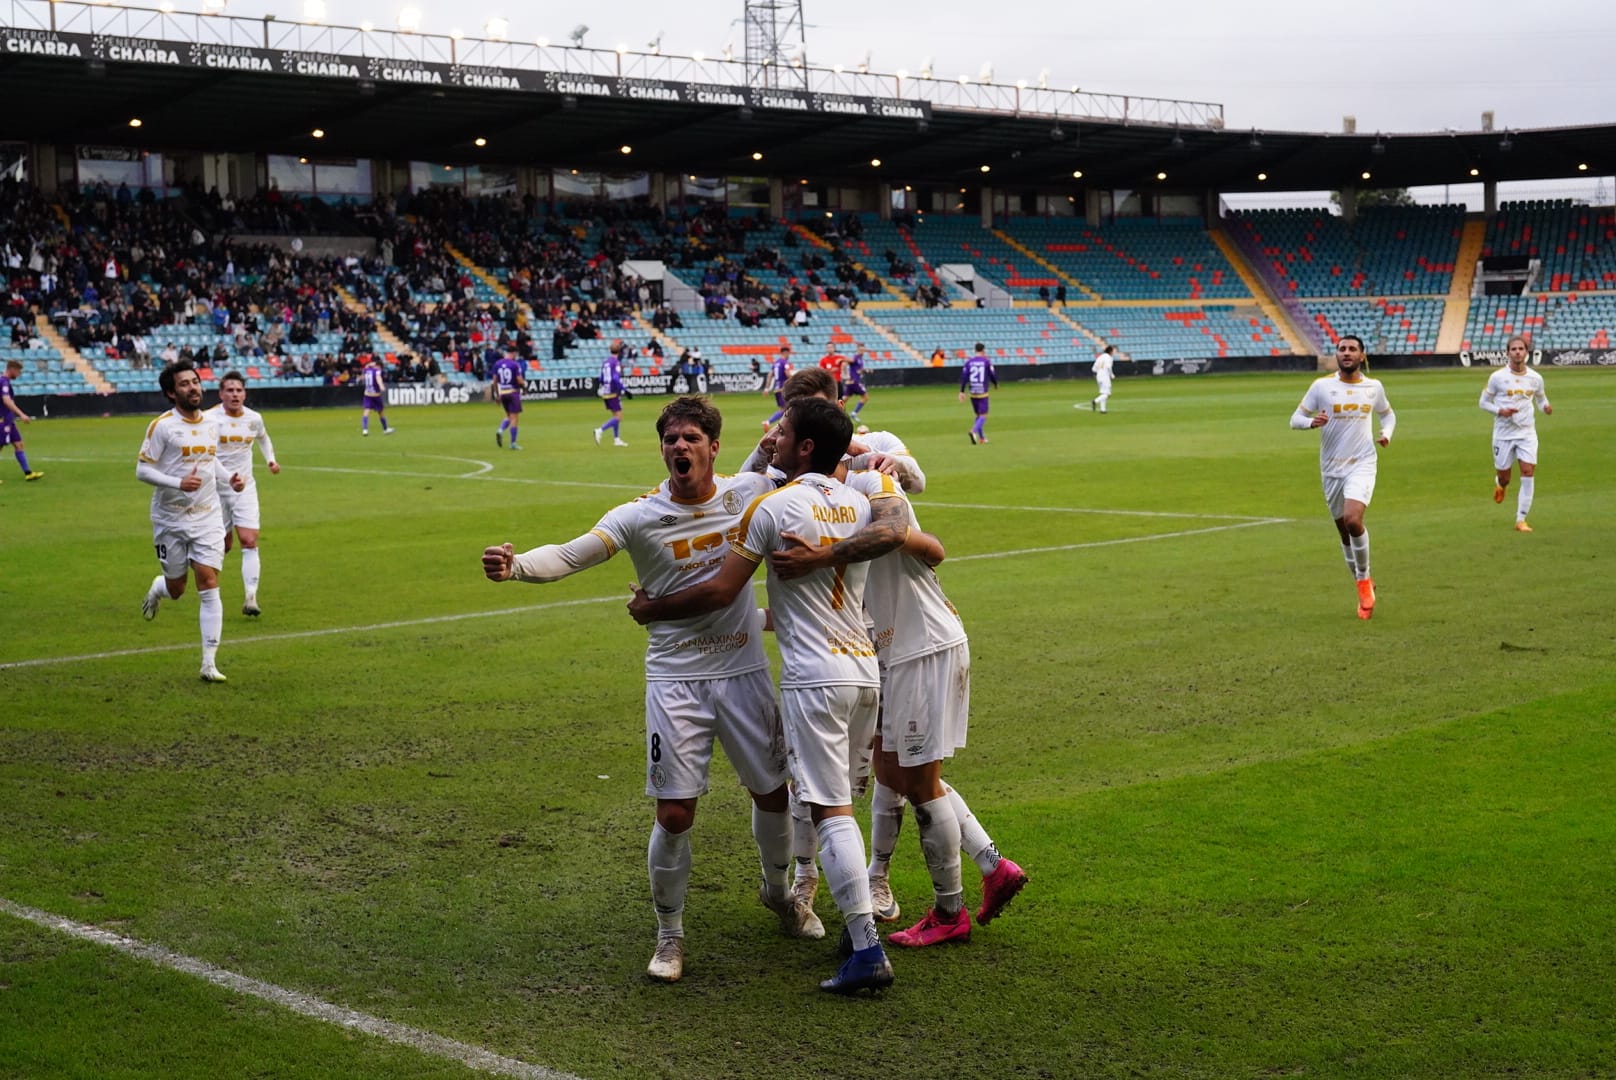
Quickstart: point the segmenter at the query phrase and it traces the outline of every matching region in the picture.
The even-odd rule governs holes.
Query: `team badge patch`
[[[744,508],[743,500],[738,492],[731,490],[725,492],[722,500],[725,511],[730,514],[740,514]]]
[[[666,782],[666,778],[661,766],[658,764],[651,766],[649,773],[649,778],[653,788],[660,791],[665,787]]]

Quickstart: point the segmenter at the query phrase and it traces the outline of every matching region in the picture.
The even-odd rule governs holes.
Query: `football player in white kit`
[[[1321,477],[1326,501],[1339,533],[1343,555],[1356,582],[1359,619],[1371,619],[1376,599],[1370,568],[1369,536],[1362,520],[1375,488],[1377,465],[1376,445],[1388,446],[1397,422],[1380,381],[1365,377],[1362,372],[1366,359],[1362,340],[1353,334],[1340,337],[1336,349],[1337,373],[1316,379],[1291,417],[1290,426],[1298,431],[1322,427],[1320,455]],[[1372,415],[1380,419],[1380,438],[1374,438]]]
[[[142,600],[142,614],[148,620],[155,618],[161,598],[177,599],[183,595],[188,571],[194,575],[199,602],[199,621],[202,641],[201,678],[209,682],[226,682],[215,661],[224,621],[217,583],[224,552],[224,528],[218,491],[222,484],[239,493],[244,487],[243,477],[226,472],[218,456],[218,426],[202,414],[203,389],[200,378],[191,361],[178,361],[165,366],[159,377],[160,386],[175,407],[156,418],[148,427],[138,456],[136,476],[156,489],[150,503],[154,545],[161,569]]]
[[[1493,498],[1495,503],[1503,503],[1512,475],[1512,468],[1518,461],[1521,477],[1517,503],[1515,531],[1533,532],[1526,520],[1534,498],[1538,442],[1535,424],[1535,408],[1540,408],[1545,415],[1552,415],[1553,409],[1546,397],[1543,377],[1526,364],[1530,346],[1524,337],[1514,336],[1507,343],[1507,367],[1492,372],[1480,398],[1480,407],[1495,416],[1492,443],[1496,474]]]
[[[790,895],[790,831],[784,734],[762,643],[763,621],[748,591],[702,615],[661,622],[652,627],[646,654],[647,794],[657,801],[648,854],[648,868],[659,937],[647,974],[668,983],[681,978],[685,951],[682,917],[691,864],[690,835],[698,798],[706,792],[715,738],[753,799],[752,828],[763,872],[760,898],[793,937],[823,937],[824,929],[810,907],[796,906]],[[562,545],[546,545],[517,555],[510,543],[484,549],[483,570],[492,581],[552,582],[605,561],[626,549],[641,583],[660,594],[715,577],[724,561],[729,535],[753,498],[776,487],[773,481],[757,472],[725,477],[714,472],[722,421],[719,411],[703,398],[681,397],[665,407],[656,424],[668,479],[645,494],[608,512],[592,530]]]
[[[1114,371],[1114,357],[1115,347],[1107,344],[1102,351],[1094,357],[1092,373],[1097,385],[1097,396],[1091,400],[1091,409],[1103,413],[1107,412],[1107,400],[1111,396]]]
[[[877,716],[880,682],[874,647],[865,628],[862,606],[868,563],[818,571],[788,582],[768,573],[769,606],[782,659],[780,689],[790,771],[797,798],[809,806],[816,827],[826,879],[844,919],[853,951],[833,976],[819,983],[822,990],[844,994],[890,986],[894,976],[874,927],[862,836],[852,813],[853,784],[866,760]],[[735,602],[766,555],[782,546],[785,533],[814,537],[826,545],[855,534],[871,520],[869,499],[831,478],[852,438],[852,422],[837,405],[819,398],[805,398],[787,403],[775,440],[773,465],[787,477],[785,485],[754,500],[742,516],[739,533],[717,575],[701,585],[654,597],[637,588],[628,610],[642,624],[687,617]]]
[[[261,414],[245,406],[246,394],[245,377],[238,371],[230,371],[219,380],[219,403],[202,415],[217,425],[219,433],[218,456],[225,469],[242,477],[245,487],[239,492],[220,490],[220,503],[224,521],[224,549],[227,554],[232,546],[232,534],[240,541],[244,590],[242,613],[253,618],[261,614],[256,595],[261,576],[259,551],[260,513],[257,487],[253,473],[253,446],[258,447],[271,474],[279,474],[280,468]]]
[[[793,536],[794,545],[770,555],[770,568],[785,579],[826,566],[873,557],[864,598],[881,664],[882,688],[878,776],[897,794],[896,821],[901,824],[903,798],[913,803],[924,855],[933,883],[934,905],[917,925],[889,936],[893,944],[912,948],[970,939],[970,917],[963,904],[960,849],[969,850],[983,873],[983,901],[976,920],[986,926],[1027,883],[1027,876],[1014,861],[1002,857],[960,798],[942,779],[943,763],[966,743],[970,690],[969,643],[959,614],[942,591],[933,569],[944,552],[922,532],[912,507],[889,477],[873,472],[850,473],[846,483],[871,499],[872,513],[887,500],[902,503],[901,517],[876,522],[856,536],[826,547]],[[872,802],[872,846],[876,845],[881,809]],[[890,898],[883,861],[879,880]],[[878,893],[872,869],[872,896]]]

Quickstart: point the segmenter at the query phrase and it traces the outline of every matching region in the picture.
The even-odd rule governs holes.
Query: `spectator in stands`
[[[935,367],[942,367],[946,365],[947,354],[943,347],[937,346],[929,358],[930,366]]]

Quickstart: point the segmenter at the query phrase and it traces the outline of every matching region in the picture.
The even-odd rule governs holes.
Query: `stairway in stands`
[[[1486,221],[1482,215],[1468,215],[1464,224],[1450,288],[1446,298],[1442,321],[1438,333],[1436,349],[1438,353],[1452,354],[1460,351],[1463,345],[1477,265],[1485,241]]]

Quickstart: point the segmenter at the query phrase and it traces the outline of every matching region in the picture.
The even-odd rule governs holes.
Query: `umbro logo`
[[[664,526],[672,526],[678,524],[681,519],[675,515],[664,515],[659,519],[659,523]]]

